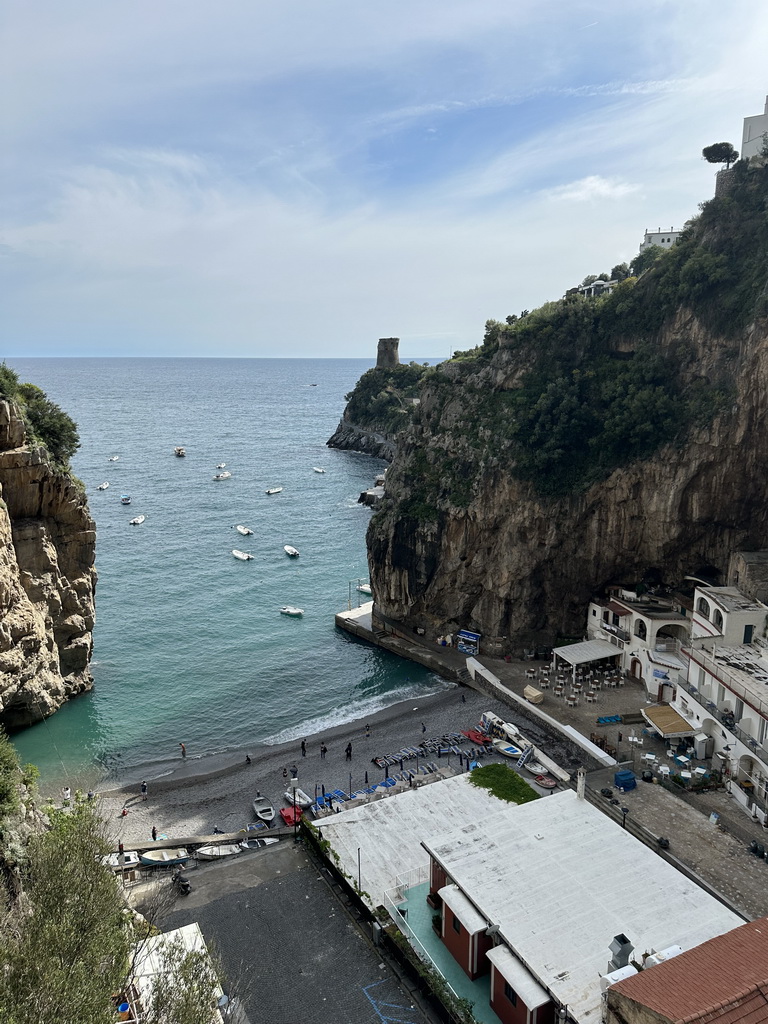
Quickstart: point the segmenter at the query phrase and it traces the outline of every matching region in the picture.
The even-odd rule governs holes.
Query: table
[[[578,705],[578,698],[574,695],[569,695],[566,700],[566,704],[570,707],[574,707]]]
[[[586,701],[589,703],[596,703],[597,701],[597,696],[593,693],[587,693],[586,696]]]
[[[680,773],[681,777],[689,781],[692,777],[692,773],[690,771],[682,770]]]
[[[671,769],[666,765],[661,765],[659,768],[659,773],[665,776],[667,776],[671,773]]]
[[[548,678],[544,677],[539,681],[538,685],[540,689],[547,689],[551,686]]]
[[[656,762],[656,755],[652,753],[646,753],[642,755],[643,759],[650,762]]]
[[[705,776],[707,773],[707,769],[701,766],[692,769],[694,773],[700,776]]]
[[[679,764],[687,767],[690,763],[690,759],[687,755],[679,754],[675,758],[676,762]]]

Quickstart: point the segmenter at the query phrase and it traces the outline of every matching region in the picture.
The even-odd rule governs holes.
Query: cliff
[[[95,525],[89,514],[86,498],[65,468],[56,465],[48,449],[36,440],[16,401],[0,400],[0,625],[0,722],[7,728],[17,728],[48,716],[70,697],[93,685],[89,669],[94,618],[95,567]]]
[[[398,449],[387,476],[387,496],[368,528],[369,561],[376,613],[435,635],[465,627],[505,641],[510,648],[584,633],[588,598],[609,584],[641,581],[673,584],[686,575],[725,573],[731,550],[768,548],[768,197],[768,168],[737,165],[732,195],[705,203],[678,243],[637,279],[631,278],[606,297],[592,300],[572,295],[507,324],[488,322],[484,343],[423,375],[419,404],[398,439]]]

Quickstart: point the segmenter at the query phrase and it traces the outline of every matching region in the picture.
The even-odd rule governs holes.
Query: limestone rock
[[[361,452],[389,461],[393,458],[396,449],[394,436],[355,424],[343,417],[334,433],[327,442],[328,447],[343,450]]]
[[[68,475],[53,467],[44,448],[28,443],[23,419],[13,403],[0,400],[0,652],[0,722],[13,729],[51,715],[66,699],[93,686],[89,668],[95,605],[95,525],[90,515],[85,495]]]

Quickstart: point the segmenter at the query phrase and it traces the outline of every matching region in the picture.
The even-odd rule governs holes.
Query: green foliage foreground
[[[66,469],[70,459],[80,446],[78,430],[74,421],[36,385],[20,382],[18,375],[9,367],[3,363],[0,367],[0,398],[15,402],[19,407],[28,432],[32,440],[44,444],[56,465]]]
[[[488,790],[491,794],[499,799],[519,805],[539,799],[540,795],[519,775],[507,765],[502,763],[495,763],[473,769],[469,777],[471,784]]]

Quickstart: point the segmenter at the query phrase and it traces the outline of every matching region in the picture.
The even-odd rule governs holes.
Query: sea
[[[356,640],[334,627],[334,614],[370,599],[357,588],[368,580],[365,535],[371,512],[357,500],[385,464],[370,456],[326,448],[351,390],[372,361],[361,359],[254,359],[10,358],[5,361],[25,380],[38,385],[77,422],[82,446],[71,461],[74,473],[84,482],[97,531],[97,577],[92,690],[69,701],[51,717],[12,736],[22,762],[38,765],[46,791],[63,784],[86,787],[120,777],[161,776],[178,763],[180,742],[192,759],[294,739],[367,716],[400,700],[436,693],[450,685],[421,667]],[[305,609],[301,619],[279,614],[285,604]],[[233,548],[253,554],[252,561],[236,560]],[[213,480],[222,462],[232,477]],[[300,550],[298,559],[285,556],[286,543]],[[234,528],[239,523],[254,531],[243,537]],[[186,458],[175,457],[175,446],[186,447]],[[146,517],[141,526],[128,525],[139,514]]]

